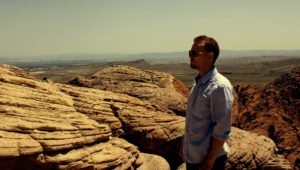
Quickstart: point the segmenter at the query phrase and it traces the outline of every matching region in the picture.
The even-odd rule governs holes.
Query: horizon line
[[[34,57],[49,56],[53,56],[70,55],[133,55],[150,54],[159,54],[174,53],[178,53],[187,52],[188,50],[184,51],[178,51],[160,52],[152,52],[128,53],[98,53],[80,52],[73,52],[65,53],[47,54],[30,55],[18,56],[14,55],[6,56],[1,55],[0,58],[7,58],[14,57],[12,58],[25,57]],[[242,52],[247,51],[300,51],[300,49],[244,49],[238,50],[224,49],[220,49],[220,53],[223,51],[234,51],[232,52],[238,51]]]

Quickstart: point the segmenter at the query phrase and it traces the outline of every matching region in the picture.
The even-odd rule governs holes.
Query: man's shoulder
[[[231,82],[226,78],[226,77],[219,73],[218,73],[213,77],[212,81],[213,79],[212,84],[216,87],[231,88],[232,88]]]

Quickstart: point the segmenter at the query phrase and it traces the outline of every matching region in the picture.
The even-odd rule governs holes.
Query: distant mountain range
[[[68,63],[71,61],[76,63],[80,63],[103,62],[120,61],[121,60],[126,61],[143,59],[148,62],[153,63],[177,63],[184,62],[182,63],[188,62],[188,51],[184,52],[154,53],[129,54],[64,54],[52,55],[34,56],[12,57],[0,57],[0,63],[13,64],[17,63],[38,62],[44,63],[45,62],[50,62]],[[239,51],[235,50],[221,50],[220,57],[248,57],[257,56],[255,57],[262,56],[283,56],[296,57],[300,57],[300,50],[243,50]]]

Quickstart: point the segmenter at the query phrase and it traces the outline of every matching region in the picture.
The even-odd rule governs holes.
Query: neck
[[[201,77],[203,77],[208,71],[214,67],[215,66],[209,66],[207,67],[198,69],[198,71]]]

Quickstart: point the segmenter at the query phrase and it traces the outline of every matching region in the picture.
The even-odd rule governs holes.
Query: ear
[[[213,52],[209,52],[208,55],[209,60],[213,61],[214,60],[214,56]]]

